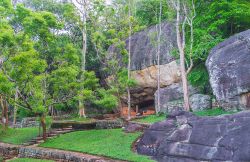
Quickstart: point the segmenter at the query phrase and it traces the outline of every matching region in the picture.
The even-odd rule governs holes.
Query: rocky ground
[[[137,144],[136,146],[138,153],[151,156],[156,160],[162,162],[179,162],[212,161],[216,162],[227,161],[237,162],[250,161],[250,111],[244,111],[236,114],[213,117],[198,117],[189,112],[177,111],[169,115],[168,119],[164,121],[153,124],[150,128],[146,130],[144,134]]]

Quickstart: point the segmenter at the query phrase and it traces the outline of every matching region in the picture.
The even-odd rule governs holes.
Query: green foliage
[[[141,0],[137,2],[136,9],[136,17],[139,22],[140,25],[143,26],[147,26],[154,25],[159,23],[159,19],[160,5],[160,0],[159,0]],[[167,1],[163,0],[161,0],[162,1],[162,21],[170,20],[172,16],[171,17],[171,13],[168,8]]]
[[[97,97],[98,95],[96,102],[95,100],[95,104],[99,106],[100,107],[107,109],[113,109],[117,107],[118,105],[118,99],[115,95],[114,97],[114,92],[111,90],[108,91],[104,89],[99,89],[97,93],[98,93]]]
[[[200,15],[202,15],[197,18],[197,25],[202,28],[205,27],[209,34],[210,34],[214,36],[221,36],[224,38],[226,38],[236,33],[249,29],[250,23],[249,17],[250,15],[250,2],[246,0],[224,0],[218,1],[206,2],[203,0],[198,2],[197,1],[198,10]]]
[[[120,129],[111,129],[109,130],[99,130],[81,131],[65,134],[60,136],[60,137],[49,140],[39,146],[61,149],[80,152],[92,154],[104,156],[116,159],[131,161],[143,162],[152,161],[147,157],[134,153],[131,149],[132,144],[142,133],[128,133],[130,134],[125,133]],[[73,140],[77,138],[79,140]]]
[[[162,114],[158,115],[151,115],[141,118],[133,120],[140,123],[144,123],[151,124],[157,122],[159,122],[165,120],[166,120],[167,116],[166,118],[166,114]]]
[[[206,90],[208,89],[209,85],[209,75],[205,66],[203,65],[205,64],[201,64],[199,65],[194,67],[192,71],[188,74],[188,79],[191,84],[192,85],[199,88],[203,93],[207,93]]]

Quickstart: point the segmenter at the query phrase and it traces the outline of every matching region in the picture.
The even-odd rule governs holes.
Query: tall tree
[[[128,73],[128,82],[131,78],[131,42],[132,28],[131,15],[132,17],[131,13],[132,14],[131,12],[132,8],[132,4],[131,0],[128,0],[128,9],[129,25],[129,31],[128,46],[128,63],[127,67]],[[127,88],[127,92],[128,102],[127,100],[128,108],[128,120],[132,119],[131,118],[131,97],[130,86],[128,83]]]
[[[193,0],[191,2],[191,7],[188,6],[190,6],[190,2],[189,1],[179,0],[170,0],[170,6],[175,10],[176,14],[176,28],[177,44],[180,57],[180,65],[182,82],[183,90],[184,103],[184,107],[186,111],[190,111],[189,96],[188,87],[187,74],[191,71],[193,64],[192,58],[193,46],[193,41],[194,43],[193,36],[193,21],[196,16],[195,5]],[[190,64],[187,70],[186,69],[186,49],[185,51],[186,45],[186,27],[187,23],[190,27],[190,35],[191,33],[190,40],[191,44],[190,45],[190,51],[189,58]]]
[[[86,70],[86,62],[87,44],[87,24],[88,8],[90,4],[88,3],[91,3],[87,0],[76,0],[76,7],[77,7],[80,14],[80,16],[82,20],[81,28],[82,36],[82,50],[81,63],[81,67],[80,82],[84,82],[84,74]],[[84,97],[82,93],[80,94],[79,105],[79,116],[82,117],[86,117],[85,112],[85,106],[83,100]],[[81,89],[84,90],[84,86],[82,86]]]
[[[160,110],[160,85],[161,79],[160,74],[161,76],[160,69],[160,56],[161,46],[161,42],[162,26],[161,28],[162,22],[162,0],[160,0],[159,14],[158,19],[159,21],[157,33],[157,64],[158,68],[157,73],[157,98],[156,113],[158,114]]]

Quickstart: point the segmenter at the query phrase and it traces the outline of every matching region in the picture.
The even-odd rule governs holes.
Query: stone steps
[[[51,139],[60,135],[61,134],[69,133],[74,131],[75,130],[71,127],[73,126],[71,126],[61,129],[53,129],[46,133],[47,137],[47,139]],[[39,136],[37,137],[36,137],[27,142],[22,144],[24,146],[30,146],[39,144],[44,142],[43,137]]]

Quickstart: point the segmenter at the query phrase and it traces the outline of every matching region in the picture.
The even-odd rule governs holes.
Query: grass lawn
[[[43,160],[39,159],[25,158],[15,158],[17,159],[8,160],[8,162],[55,162],[51,160]]]
[[[3,132],[0,131],[0,142],[3,142],[13,144],[20,144],[24,143],[37,136],[38,134],[38,128],[34,127],[30,128],[15,128],[17,129],[9,128],[7,131]]]
[[[237,113],[232,111],[228,112],[220,108],[215,108],[213,109],[206,110],[194,112],[195,115],[200,116],[217,116],[221,115],[230,114]]]
[[[158,116],[156,115],[151,115],[141,118],[132,120],[134,121],[142,123],[146,123],[149,124],[165,120],[166,119],[166,115],[164,114]]]
[[[39,145],[43,147],[55,148],[59,149],[66,150],[81,152],[95,155],[99,155],[109,157],[114,159],[118,159],[139,162],[143,162],[152,161],[148,157],[136,154],[131,150],[131,146],[134,141],[142,134],[140,133],[128,133],[130,134],[125,133],[120,129],[108,129],[104,130],[98,130],[82,131],[74,132],[62,135],[57,138],[51,139]]]

